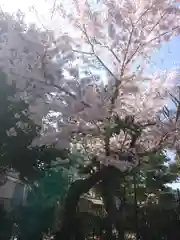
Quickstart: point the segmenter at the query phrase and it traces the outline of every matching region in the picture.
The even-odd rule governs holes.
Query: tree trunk
[[[107,220],[107,228],[106,239],[109,240],[113,239],[112,229],[113,231],[113,224],[118,232],[118,234],[119,240],[124,240],[124,235],[122,227],[120,225],[119,217],[120,211],[117,207],[115,201],[114,202],[115,192],[115,187],[117,183],[117,174],[119,174],[119,170],[112,168],[111,168],[108,173],[106,177],[102,182],[101,186],[102,190],[102,194],[104,205],[108,215]]]
[[[133,177],[134,193],[134,208],[135,222],[135,226],[136,230],[135,228],[136,235],[136,239],[139,240],[140,238],[139,227],[139,223],[138,210],[137,195],[137,184],[136,177],[136,173],[134,173]]]
[[[77,206],[80,198],[82,194],[86,193],[97,183],[105,178],[111,168],[112,167],[105,167],[105,165],[102,169],[95,173],[93,175],[86,179],[77,180],[73,183],[71,185],[66,198],[65,203],[63,217],[61,230],[55,234],[55,240],[84,240],[84,238],[80,224],[80,220],[77,216]]]

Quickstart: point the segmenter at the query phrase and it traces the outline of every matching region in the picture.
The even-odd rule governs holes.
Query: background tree
[[[142,201],[145,203],[148,199],[148,195],[150,194],[154,194],[156,199],[156,201],[160,201],[162,206],[163,202],[163,198],[167,195],[173,195],[172,188],[167,185],[177,181],[179,177],[179,168],[178,164],[170,159],[162,152],[159,153],[149,155],[147,159],[146,157],[138,169],[127,176],[127,180],[125,176],[125,182],[122,184],[124,185],[127,196],[132,194],[133,195],[134,189],[133,176],[135,175],[136,176],[137,194],[137,200],[140,205]],[[131,201],[133,202],[133,196]]]
[[[43,233],[48,231],[52,226],[54,221],[57,202],[62,205],[62,201],[68,187],[69,181],[69,174],[73,172],[69,170],[67,164],[65,169],[61,164],[62,158],[66,157],[66,153],[58,150],[51,146],[47,146],[35,147],[31,146],[33,139],[38,136],[41,127],[37,125],[29,118],[28,109],[29,104],[23,99],[15,99],[17,93],[15,85],[8,85],[6,81],[6,76],[1,70],[0,81],[0,99],[1,103],[0,110],[0,121],[1,125],[0,132],[1,139],[0,160],[1,178],[2,180],[4,175],[6,178],[6,172],[14,170],[19,173],[21,179],[32,191],[28,191],[28,196],[25,207],[14,207],[11,212],[6,213],[2,205],[1,212],[2,210],[1,219],[0,236],[4,239],[10,239],[15,236],[21,239],[34,238],[38,239],[43,237]],[[54,163],[56,167],[55,170],[51,168]],[[13,227],[15,225],[19,227],[17,229]],[[2,185],[6,183],[1,181]]]
[[[36,182],[29,185],[29,189],[28,194],[26,205],[23,207],[21,207],[15,211],[17,230],[16,229],[17,235],[17,239],[38,239],[36,240],[43,239],[44,234],[51,236],[55,230],[54,228],[57,227],[57,222],[54,222],[59,220],[60,216],[59,217],[60,211],[56,211],[58,206],[62,207],[65,195],[67,191],[69,183],[68,176],[63,170],[63,168],[58,168],[60,169],[54,169],[46,171],[43,178],[42,178]]]

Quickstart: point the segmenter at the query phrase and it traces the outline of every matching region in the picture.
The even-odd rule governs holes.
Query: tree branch
[[[134,26],[132,22],[132,28],[129,38],[127,45],[126,51],[124,57],[122,66],[121,71],[121,77],[124,73],[124,69],[126,64],[126,60],[130,45],[131,45],[131,42],[134,30]]]
[[[121,63],[121,61],[113,50],[112,48],[111,48],[107,45],[103,44],[95,38],[94,41],[101,46],[109,50],[119,63]]]
[[[96,58],[106,70],[116,81],[120,81],[119,80],[114,74],[106,65],[101,59],[95,52],[94,46],[91,41],[87,33],[85,26],[83,26],[83,30],[81,27],[79,27],[80,29],[84,34],[85,35],[88,42],[91,47],[93,53]]]
[[[53,5],[53,6],[51,17],[51,21],[53,17],[55,12],[56,6],[56,0],[54,0]]]
[[[133,34],[134,29],[134,25],[132,23],[132,29],[130,33],[129,39],[127,45],[126,51],[124,57],[123,62],[121,67],[120,76],[121,78],[124,74],[124,69],[126,64],[125,64],[127,56],[131,42]],[[121,81],[119,80],[117,80],[115,86],[115,91],[112,97],[111,102],[111,112],[113,108],[116,100],[118,96],[119,90],[119,88],[118,90],[120,83],[121,85]]]
[[[75,95],[67,90],[63,87],[60,86],[56,84],[51,84],[51,85],[44,81],[39,79],[38,80],[34,78],[30,77],[32,78],[30,78],[24,75],[20,75],[14,72],[11,72],[12,74],[17,76],[19,77],[23,77],[25,79],[29,79],[27,80],[31,79],[36,82],[39,82],[45,85],[45,86],[49,86],[54,87],[70,96],[71,97],[75,100],[76,100],[76,95]],[[91,107],[92,106],[87,103],[83,101],[82,100],[82,104],[86,107],[91,108]],[[27,88],[23,89],[26,90],[26,89]]]
[[[77,232],[80,227],[77,223],[77,218],[76,214],[77,210],[77,206],[80,198],[82,194],[86,193],[96,184],[100,181],[105,178],[109,171],[112,167],[108,167],[104,166],[100,170],[96,172],[88,178],[87,179],[83,179],[77,180],[73,183],[71,185],[66,198],[65,203],[64,209],[62,226],[60,231],[55,234],[55,240],[70,240],[72,236],[73,237],[76,237],[72,239],[78,240],[82,240],[77,237]]]

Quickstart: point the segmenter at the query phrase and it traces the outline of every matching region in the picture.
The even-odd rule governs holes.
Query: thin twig
[[[176,116],[176,123],[178,121],[180,114],[180,102],[179,102],[177,107]]]
[[[147,127],[156,125],[156,122],[151,122],[147,123],[141,126],[142,128],[146,128]]]
[[[123,142],[121,146],[121,150],[122,150],[124,146],[127,139],[128,134],[126,130],[125,135]]]
[[[71,51],[78,53],[88,55],[93,55],[95,53],[91,52],[80,51],[78,50],[74,49]]]
[[[54,0],[53,5],[53,6],[51,17],[51,21],[53,17],[56,9],[56,0]]]
[[[133,34],[134,30],[134,26],[132,22],[132,27],[131,32],[129,37],[127,46],[123,61],[122,67],[121,70],[121,77],[124,73],[124,69],[126,64],[126,59],[128,54],[129,48],[130,47]]]

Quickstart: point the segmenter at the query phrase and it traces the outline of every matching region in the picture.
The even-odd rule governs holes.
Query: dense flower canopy
[[[55,127],[43,127],[41,137],[34,140],[33,144],[55,144],[59,148],[71,148],[75,146],[97,156],[102,163],[114,165],[120,169],[124,169],[125,163],[119,160],[119,153],[125,152],[131,149],[136,156],[136,161],[142,153],[156,150],[165,147],[174,148],[178,147],[179,124],[177,110],[164,120],[160,115],[166,103],[170,93],[175,94],[178,82],[178,69],[171,69],[165,72],[159,69],[153,74],[147,73],[150,66],[152,54],[168,41],[180,33],[180,13],[175,1],[157,0],[148,1],[138,0],[127,0],[121,1],[111,0],[89,1],[68,1],[73,6],[68,10],[62,2],[56,1],[51,12],[51,20],[47,29],[41,30],[34,26],[27,27],[23,20],[23,15],[10,16],[2,12],[0,18],[0,66],[8,75],[9,84],[15,82],[18,89],[17,97],[25,98],[31,105],[29,110],[34,121],[40,123],[48,119],[54,123]],[[135,143],[131,142],[136,135]],[[65,22],[66,30],[62,27]]]

